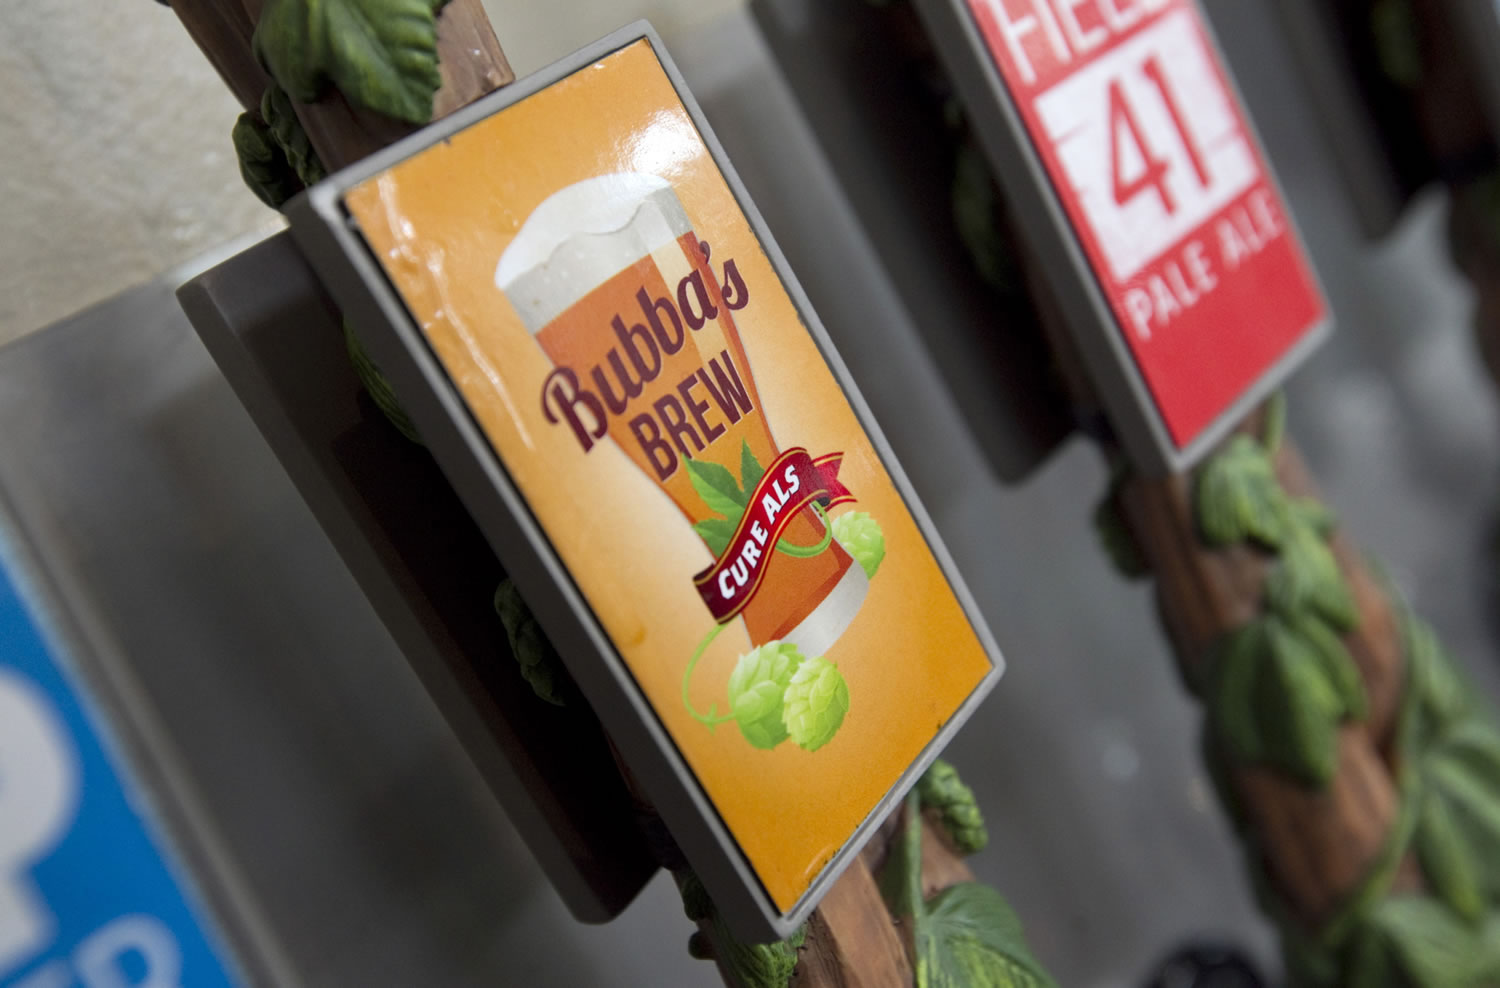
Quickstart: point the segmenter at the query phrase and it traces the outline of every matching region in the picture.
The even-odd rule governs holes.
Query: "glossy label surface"
[[[1324,319],[1324,305],[1285,210],[1193,0],[967,0],[969,5],[1173,442],[1181,449],[1196,439]]]
[[[24,988],[150,986],[219,986],[233,983],[190,899],[150,834],[141,801],[122,765],[114,764],[84,704],[64,674],[4,568],[0,564],[0,985]]]
[[[485,119],[349,190],[345,205],[500,460],[773,902],[787,912],[993,668],[988,655],[649,42],[642,39]]]

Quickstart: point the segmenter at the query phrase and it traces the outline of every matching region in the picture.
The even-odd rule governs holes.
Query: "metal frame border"
[[[514,577],[630,767],[734,932],[749,941],[787,937],[800,926],[827,890],[1002,675],[1005,662],[974,601],[867,406],[655,30],[641,20],[528,77],[490,95],[325,180],[292,202],[287,211],[295,238],[340,304],[365,330],[365,344],[389,378],[451,482]],[[641,39],[649,43],[819,349],[927,543],[994,667],[873,809],[788,913],[778,910],[563,565],[503,465],[344,208],[342,199],[352,186]]]
[[[965,0],[913,0],[923,22],[938,43],[939,53],[955,80],[987,155],[1024,231],[1030,236],[1060,310],[1121,440],[1135,465],[1150,475],[1185,471],[1219,443],[1326,338],[1334,322],[1327,298],[1297,224],[1210,23],[1195,0],[1190,0],[1246,125],[1247,136],[1264,167],[1265,178],[1280,198],[1290,234],[1300,247],[1315,288],[1323,302],[1324,318],[1306,328],[1298,340],[1190,443],[1179,447],[1170,437],[1161,414],[1064,207],[999,69],[984,41]]]

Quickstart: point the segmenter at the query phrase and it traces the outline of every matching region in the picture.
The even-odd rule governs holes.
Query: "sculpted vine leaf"
[[[1286,620],[1287,626],[1307,648],[1342,701],[1342,711],[1345,716],[1361,721],[1368,715],[1368,698],[1362,674],[1341,637],[1324,621],[1312,614],[1302,614]]]
[[[1377,0],[1370,10],[1370,27],[1380,68],[1391,80],[1404,87],[1413,88],[1421,84],[1424,74],[1423,59],[1418,39],[1422,36],[1420,23],[1410,0]]]
[[[799,928],[788,940],[762,944],[743,943],[725,925],[697,875],[687,871],[676,875],[685,913],[688,919],[696,923],[707,921],[713,929],[710,949],[701,954],[694,951],[700,940],[697,933],[689,943],[689,952],[702,959],[718,959],[732,972],[735,984],[747,988],[787,988],[797,966],[798,952],[806,940],[806,927]]]
[[[1288,521],[1288,501],[1276,478],[1271,456],[1258,441],[1248,435],[1238,435],[1199,472],[1194,492],[1195,516],[1204,539],[1210,546],[1221,547],[1252,539],[1273,548],[1281,545]]]
[[[916,787],[922,809],[937,809],[943,830],[954,849],[965,855],[979,853],[988,843],[988,833],[972,789],[963,782],[952,764],[940,759],[935,761],[919,781]]]
[[[1021,925],[1013,910],[993,888],[977,883],[962,883],[946,889],[929,899],[916,925],[916,982],[919,988],[1055,988],[1055,984],[1026,947]]]
[[[363,388],[391,425],[408,440],[419,445],[425,445],[415,425],[395,394],[384,374],[369,356],[350,322],[344,321],[344,331],[346,350],[356,374]]]
[[[1215,653],[1207,698],[1210,725],[1229,757],[1243,763],[1268,765],[1308,784],[1324,786],[1336,770],[1339,725],[1348,718],[1363,715],[1364,699],[1357,671],[1337,640],[1328,635],[1319,640],[1315,622],[1299,627],[1271,615],[1253,622],[1232,633]]]
[[[1293,498],[1289,503],[1289,508],[1294,521],[1311,529],[1325,539],[1331,536],[1337,527],[1336,517],[1330,509],[1314,498]]]
[[[1268,624],[1263,621],[1254,621],[1232,632],[1219,644],[1210,660],[1210,680],[1205,697],[1211,727],[1229,755],[1237,761],[1255,763],[1264,759],[1261,722],[1253,702],[1255,683],[1263,657],[1269,652]]]
[[[1434,892],[1458,914],[1473,922],[1481,917],[1485,909],[1484,894],[1480,884],[1481,861],[1475,857],[1475,850],[1460,831],[1447,802],[1435,792],[1428,792],[1422,797],[1417,826],[1413,839],[1414,849],[1423,872]]]
[[[1302,637],[1280,622],[1271,621],[1271,653],[1258,680],[1254,701],[1262,724],[1265,762],[1306,783],[1323,787],[1332,779],[1337,767],[1338,727],[1350,712],[1326,674],[1315,652]]]
[[[264,203],[274,209],[278,209],[304,188],[295,169],[269,129],[264,123],[249,113],[241,113],[232,129],[232,142],[235,149],[242,178],[251,191]]]
[[[433,97],[441,84],[436,39],[436,5],[430,0],[266,0],[252,41],[256,55],[274,78],[295,99],[304,103],[318,99],[331,84],[353,102],[412,124],[431,120]]]
[[[512,581],[508,579],[499,584],[494,596],[494,607],[504,625],[511,648],[523,676],[539,698],[556,706],[564,706],[572,684],[560,658],[540,627]]]
[[[1460,725],[1429,751],[1423,760],[1424,803],[1417,839],[1418,856],[1431,883],[1455,909],[1468,916],[1478,915],[1478,906],[1500,906],[1500,739],[1490,725],[1476,718]]]
[[[1151,568],[1143,550],[1124,518],[1118,498],[1117,484],[1112,484],[1110,489],[1096,505],[1093,516],[1094,529],[1110,560],[1119,574],[1129,580],[1141,579],[1150,574]]]
[[[747,988],[787,988],[797,966],[799,948],[805,943],[806,933],[805,928],[798,929],[788,940],[761,944],[742,942],[736,938],[716,913],[713,919],[715,949],[735,976],[737,983]]]
[[[1142,579],[1151,573],[1151,564],[1127,519],[1123,503],[1123,494],[1134,472],[1125,460],[1117,459],[1112,466],[1109,485],[1095,507],[1092,518],[1094,530],[1110,560],[1119,574],[1129,580]]]
[[[1416,706],[1411,715],[1415,722],[1411,725],[1418,747],[1426,747],[1431,736],[1439,735],[1468,714],[1471,707],[1471,693],[1457,673],[1454,664],[1431,627],[1419,619],[1408,617],[1404,624],[1405,653],[1408,663],[1410,700]]]
[[[1001,208],[1000,195],[984,154],[971,139],[959,145],[951,199],[956,229],[981,277],[1001,293],[1014,293],[1022,282],[1014,248],[997,218]]]
[[[294,169],[303,185],[310,186],[326,177],[327,172],[296,115],[289,96],[284,89],[272,83],[263,95],[260,109],[262,118]]]
[[[1404,625],[1409,676],[1407,705],[1403,718],[1403,747],[1421,779],[1419,817],[1413,845],[1429,884],[1458,915],[1474,918],[1482,908],[1500,908],[1500,732],[1495,728],[1489,709],[1474,700],[1474,694],[1428,625],[1409,616]]]
[[[1315,613],[1343,632],[1353,628],[1358,618],[1355,602],[1332,551],[1315,529],[1299,522],[1285,526],[1277,564],[1273,568],[1266,581],[1267,604],[1273,612],[1288,618],[1305,613]]]
[[[966,790],[950,767],[938,762],[906,799],[902,832],[893,842],[880,878],[880,888],[892,915],[911,928],[915,959],[915,981],[918,988],[1057,988],[1053,980],[1031,954],[1014,911],[993,888],[973,882],[958,883],[924,899],[922,869],[923,822],[922,805],[928,798],[963,803]]]
[[[1343,983],[1369,988],[1401,988],[1417,984],[1425,988],[1485,988],[1500,979],[1500,917],[1492,916],[1478,924],[1469,924],[1436,899],[1412,896],[1387,898],[1376,905],[1354,937]]]

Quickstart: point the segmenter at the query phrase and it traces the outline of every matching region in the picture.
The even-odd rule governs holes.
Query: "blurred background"
[[[17,503],[20,522],[84,577],[79,590],[136,671],[293,967],[311,985],[716,985],[714,970],[685,952],[690,925],[662,874],[615,924],[593,928],[575,923],[547,884],[177,308],[172,288],[233,245],[276,231],[281,222],[241,185],[228,136],[238,108],[169,11],[145,0],[0,4],[0,190],[6,235],[0,242],[0,340],[27,339],[0,352],[0,478]],[[900,457],[952,464],[942,483],[920,490],[1010,662],[1007,676],[949,753],[978,793],[993,839],[971,865],[1017,906],[1037,953],[1066,986],[1138,985],[1170,950],[1203,939],[1240,945],[1270,973],[1278,969],[1273,937],[1253,904],[1239,854],[1197,759],[1198,712],[1179,685],[1147,588],[1118,579],[1096,542],[1089,518],[1109,476],[1093,447],[1073,440],[1019,482],[1001,481],[931,359],[915,342],[924,330],[880,286],[879,262],[851,227],[848,260],[798,270]],[[1500,479],[1500,420],[1471,335],[1472,297],[1447,258],[1445,197],[1427,193],[1379,243],[1364,240],[1271,6],[1262,0],[1206,1],[1337,314],[1337,334],[1290,386],[1292,429],[1343,521],[1491,695],[1500,698],[1493,548]],[[737,0],[557,0],[544,4],[496,1],[485,4],[512,65],[521,76],[640,16],[656,24],[777,235],[790,242],[801,213],[849,218],[850,208],[755,20]],[[867,273],[878,313],[867,324],[845,301],[849,271]],[[911,368],[909,394],[881,386],[891,363]],[[798,4],[771,3],[795,34]]]
[[[100,4],[82,0],[49,0],[36,4],[6,4],[0,14],[0,78],[10,95],[0,113],[0,136],[5,143],[0,192],[7,204],[7,236],[0,259],[0,339],[13,339],[241,235],[274,228],[277,219],[255,199],[243,196],[228,132],[239,111],[233,99],[172,14],[149,1]],[[570,0],[565,5],[487,2],[486,8],[517,75],[525,75],[632,20],[646,17],[669,39],[709,23],[741,5],[734,0],[665,0],[636,7],[613,0]]]

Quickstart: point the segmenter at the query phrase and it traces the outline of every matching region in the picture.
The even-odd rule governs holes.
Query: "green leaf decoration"
[[[399,401],[379,367],[371,360],[347,319],[344,323],[345,346],[355,373],[367,393],[393,427],[407,439],[420,446],[423,442],[413,422]]]
[[[409,123],[420,124],[431,120],[434,95],[441,85],[436,38],[436,6],[429,0],[266,0],[252,42],[256,56],[289,95],[302,103],[320,98],[331,84],[352,102]]]
[[[238,161],[241,176],[247,186],[265,205],[278,210],[305,187],[268,127],[251,113],[241,113],[232,130],[232,141]]]
[[[922,804],[930,798],[928,805],[972,803],[972,796],[947,763],[937,762],[905,800],[903,829],[893,842],[878,881],[889,910],[903,925],[910,924],[915,957],[915,984],[921,988],[1055,988],[1055,983],[1031,954],[1025,942],[1021,925],[1012,909],[993,888],[971,882],[957,884],[923,900],[922,861]]]
[[[1402,747],[1418,776],[1420,808],[1414,846],[1430,887],[1459,915],[1474,919],[1476,894],[1482,908],[1500,907],[1500,737],[1488,708],[1474,699],[1475,694],[1428,625],[1410,616],[1404,625],[1409,678]]]
[[[505,628],[512,651],[523,676],[539,698],[555,706],[564,706],[572,688],[572,682],[562,664],[560,658],[540,627],[512,581],[506,578],[496,589],[493,604]]]
[[[728,688],[730,707],[743,736],[754,747],[767,750],[774,748],[789,737],[783,718],[784,697],[795,673],[805,659],[795,644],[771,642],[752,649],[740,658],[730,677]]]
[[[1322,787],[1331,780],[1337,767],[1338,728],[1351,711],[1327,675],[1320,658],[1305,638],[1280,622],[1270,621],[1270,659],[1258,679],[1254,700],[1262,724],[1265,762],[1301,781]]]
[[[311,186],[326,177],[327,172],[311,143],[296,114],[290,98],[282,88],[273,84],[263,94],[260,110],[264,121],[303,185]]]
[[[1237,761],[1254,763],[1263,760],[1265,750],[1261,740],[1261,724],[1253,699],[1257,674],[1270,649],[1268,622],[1254,621],[1231,632],[1218,644],[1209,660],[1209,682],[1204,693],[1209,722],[1214,734],[1222,743],[1225,753]]]
[[[914,789],[904,797],[902,824],[898,835],[890,842],[885,863],[878,877],[879,889],[890,913],[898,922],[916,924],[924,913],[922,869],[923,829],[919,794]]]
[[[721,465],[701,460],[692,459],[686,461],[690,481],[695,490],[710,509],[737,524],[746,506],[746,496],[739,487],[730,471]]]
[[[738,525],[738,521],[725,518],[714,518],[695,523],[693,527],[699,536],[703,538],[710,551],[716,559],[722,556],[728,548]]]
[[[1431,884],[1457,912],[1471,918],[1477,915],[1476,896],[1488,907],[1500,906],[1500,739],[1490,724],[1476,719],[1463,724],[1429,752],[1421,763],[1423,798],[1417,840],[1418,857]]]
[[[1352,629],[1359,619],[1356,604],[1332,551],[1322,537],[1311,527],[1296,523],[1285,526],[1278,561],[1266,580],[1267,605],[1273,613],[1289,618],[1305,613],[1318,615],[1343,632]]]
[[[714,911],[713,903],[701,881],[694,872],[685,870],[675,874],[686,918],[693,922],[710,918]]]
[[[805,926],[787,940],[764,944],[746,944],[734,937],[716,913],[713,923],[716,955],[732,972],[736,984],[748,988],[787,988],[796,968],[799,950],[806,941]]]
[[[1306,647],[1341,700],[1343,716],[1355,720],[1364,720],[1368,715],[1368,696],[1362,674],[1339,633],[1315,615],[1305,614],[1286,619],[1287,629],[1299,639],[1299,646]]]
[[[950,763],[939,759],[934,762],[916,785],[922,809],[937,809],[942,828],[955,850],[964,855],[973,854],[983,850],[988,843],[988,833],[972,789],[963,783],[956,770]]]
[[[1267,765],[1310,785],[1322,787],[1331,779],[1337,765],[1338,731],[1343,720],[1363,714],[1364,698],[1357,671],[1350,673],[1343,663],[1353,664],[1344,651],[1341,659],[1331,650],[1343,647],[1330,637],[1318,639],[1318,624],[1292,625],[1275,617],[1265,617],[1231,633],[1215,654],[1207,698],[1210,725],[1227,755],[1242,763]]]
[[[1001,199],[984,154],[972,140],[966,140],[958,148],[952,196],[952,210],[957,231],[981,277],[996,290],[1006,294],[1019,293],[1023,280],[1014,250],[999,219]]]
[[[1050,988],[1056,984],[1029,952],[1018,917],[997,891],[988,886],[972,882],[955,885],[938,893],[926,903],[925,916],[918,918],[915,933],[916,959],[916,984],[921,988]]]
[[[703,938],[701,931],[694,934],[689,943],[689,954],[701,960],[719,959],[731,973],[735,984],[747,988],[788,988],[798,960],[798,951],[806,941],[806,928],[799,928],[789,939],[766,944],[746,944],[735,938],[722,920],[698,877],[689,870],[675,874],[687,918],[694,922],[708,921],[713,931],[712,939]]]
[[[749,496],[764,475],[763,468],[754,455],[747,442],[742,440],[740,486],[742,490],[742,498],[748,501]]]
[[[1489,988],[1500,981],[1500,917],[1492,916],[1476,926],[1468,923],[1437,900],[1425,897],[1399,897],[1384,900],[1375,906],[1354,937],[1342,983],[1361,988]]]
[[[1404,88],[1415,88],[1421,84],[1424,72],[1423,61],[1420,47],[1421,25],[1410,0],[1376,0],[1370,11],[1370,25],[1377,57],[1381,69],[1388,78]]]
[[[1289,511],[1287,499],[1278,482],[1271,457],[1256,439],[1242,434],[1234,437],[1225,448],[1208,462],[1199,473],[1194,492],[1195,516],[1205,542],[1212,547],[1221,547],[1252,539],[1268,547],[1279,547],[1285,534]]]
[[[867,513],[854,511],[842,514],[832,522],[832,535],[865,572],[867,578],[873,579],[885,556],[886,544],[882,529],[876,520]]]
[[[1418,721],[1414,726],[1418,746],[1425,748],[1429,737],[1442,732],[1470,713],[1472,692],[1457,672],[1453,661],[1430,626],[1413,616],[1408,616],[1404,624],[1404,650],[1408,665],[1408,698],[1416,707],[1413,717]]]
[[[1117,572],[1128,580],[1144,579],[1152,570],[1144,552],[1125,520],[1118,499],[1118,483],[1117,481],[1097,504],[1093,516],[1093,524],[1095,532]]]
[[[843,722],[849,708],[849,692],[845,679],[833,663],[822,657],[806,658],[795,672],[784,694],[783,719],[791,739],[807,751],[815,751],[832,740]]]
[[[1289,508],[1293,522],[1310,529],[1326,540],[1333,534],[1337,527],[1337,519],[1333,512],[1320,502],[1313,498],[1292,498],[1289,503]]]
[[[1205,722],[1199,733],[1198,746],[1209,781],[1219,802],[1236,833],[1242,836],[1248,833],[1249,823],[1243,802],[1234,784],[1231,773],[1232,761],[1225,751],[1222,739],[1209,721]]]
[[[1481,862],[1474,856],[1474,849],[1460,832],[1444,799],[1434,791],[1422,796],[1417,828],[1413,840],[1418,861],[1433,891],[1459,915],[1472,922],[1481,918],[1485,909],[1484,895],[1479,879]]]

